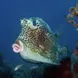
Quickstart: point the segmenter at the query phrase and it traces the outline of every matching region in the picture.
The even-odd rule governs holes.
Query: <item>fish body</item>
[[[23,64],[19,64],[21,65],[17,65],[14,69],[14,71],[16,71],[20,68],[21,68]]]
[[[13,45],[12,44],[13,50],[14,52],[19,53],[20,56],[25,60],[31,61],[32,62],[36,62],[34,63],[39,62],[53,64],[57,65],[59,64],[59,60],[58,59],[59,54],[64,54],[64,51],[66,54],[66,48],[58,47],[58,44],[56,42],[56,37],[52,31],[51,30],[48,24],[40,18],[30,17],[32,18],[26,19],[25,18],[21,20],[21,25],[22,27],[20,35],[18,37]]]

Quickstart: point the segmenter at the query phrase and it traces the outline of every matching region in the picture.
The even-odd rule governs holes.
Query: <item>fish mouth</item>
[[[14,44],[12,46],[13,50],[15,53],[19,53],[23,51],[24,49],[22,41],[18,40],[16,40]]]

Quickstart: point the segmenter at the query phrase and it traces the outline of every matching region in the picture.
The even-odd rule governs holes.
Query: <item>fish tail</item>
[[[61,54],[67,54],[65,55],[69,54],[69,50],[67,45],[66,45],[63,47],[58,48],[58,52]]]

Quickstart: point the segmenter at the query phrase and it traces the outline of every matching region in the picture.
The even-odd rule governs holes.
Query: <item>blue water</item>
[[[78,1],[78,0],[0,0],[0,52],[2,52],[4,56],[5,59],[12,63],[17,63],[17,60],[20,64],[21,63],[23,62],[19,56],[13,52],[12,47],[12,45],[16,39],[20,32],[21,27],[20,23],[20,19],[25,18],[23,17],[27,18],[34,17],[39,17],[41,18],[48,23],[51,28],[53,32],[64,32],[64,33],[59,39],[59,44],[62,45],[67,44],[71,52],[73,52],[73,50],[74,50],[76,46],[76,42],[78,41],[78,33],[74,27],[73,25],[67,23],[66,16],[68,13],[68,11],[71,6],[75,6],[75,5]]]

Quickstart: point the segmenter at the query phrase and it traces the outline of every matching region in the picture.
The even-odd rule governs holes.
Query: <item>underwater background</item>
[[[12,64],[26,64],[24,65],[29,66],[33,65],[32,63],[28,63],[28,62],[22,60],[19,55],[15,54],[12,49],[12,45],[16,39],[20,32],[21,27],[20,24],[20,19],[25,18],[35,17],[39,17],[43,19],[47,24],[48,22],[48,24],[53,32],[57,32],[62,33],[63,31],[63,33],[58,40],[58,43],[61,45],[67,44],[68,47],[71,53],[75,50],[76,46],[76,44],[78,41],[78,30],[77,32],[75,28],[72,24],[68,24],[66,17],[69,11],[69,9],[71,6],[75,6],[78,1],[76,0],[1,0],[0,3],[0,51],[3,55],[3,59],[6,61],[7,61]]]

